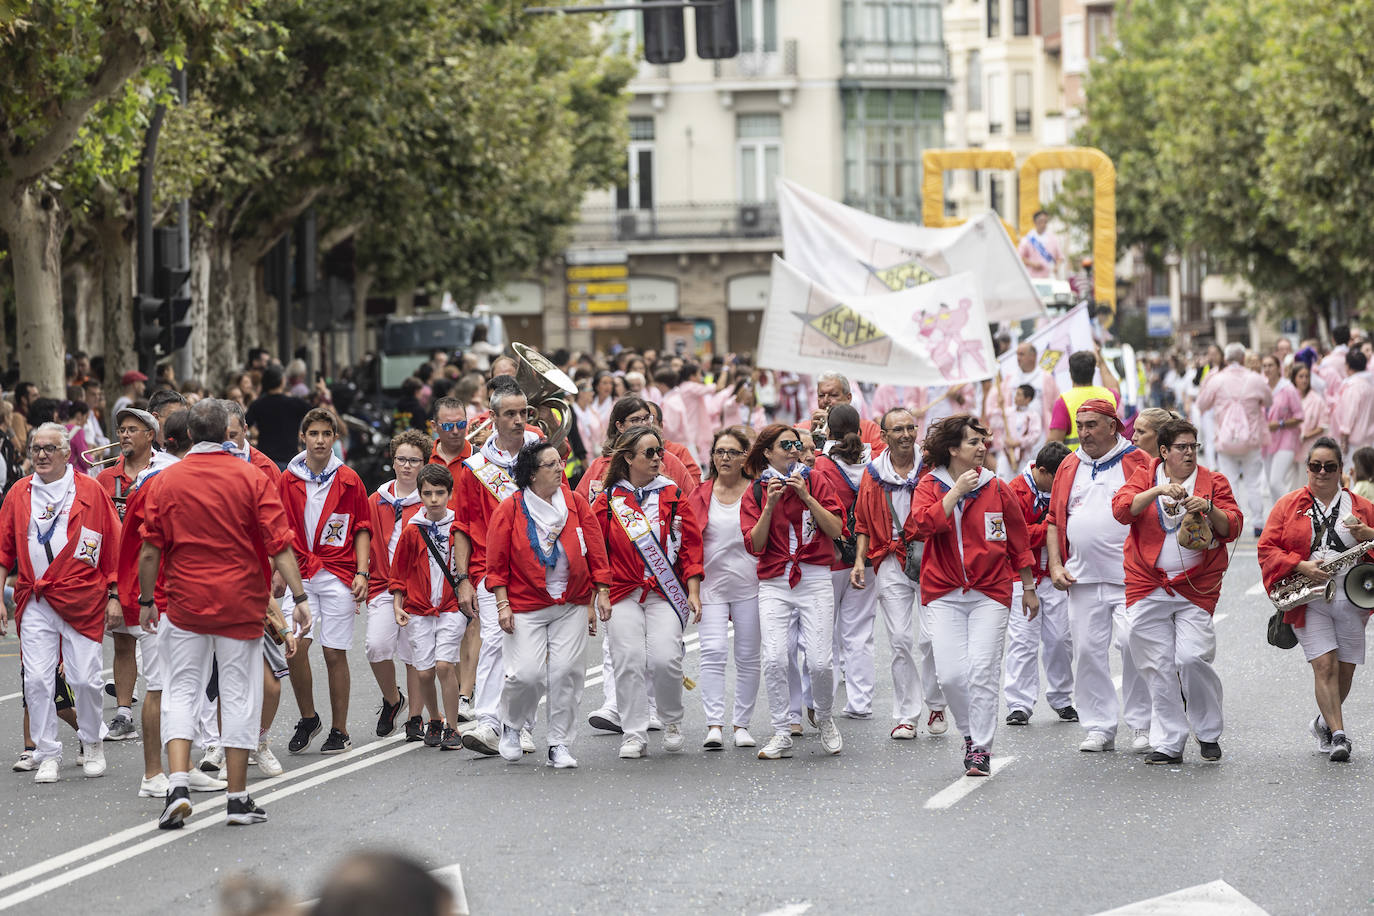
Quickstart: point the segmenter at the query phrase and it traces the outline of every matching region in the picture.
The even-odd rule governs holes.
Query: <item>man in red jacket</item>
[[[0,582],[16,571],[15,620],[20,638],[25,694],[38,767],[34,782],[56,783],[63,749],[57,735],[54,672],[62,661],[66,679],[74,693],[79,737],[85,748],[84,772],[87,777],[103,776],[106,766],[103,748],[101,643],[107,624],[122,623],[115,565],[120,526],[114,507],[98,483],[67,463],[70,449],[66,430],[56,423],[44,423],[34,431],[29,449],[35,473],[13,485],[0,508]],[[0,601],[0,635],[7,629],[8,611]]]
[[[158,632],[165,679],[162,710],[162,734],[168,750],[170,791],[158,825],[162,829],[179,829],[192,812],[189,796],[190,753],[200,701],[214,661],[217,665],[220,690],[221,738],[226,753],[228,788],[228,824],[251,824],[266,821],[266,815],[248,796],[246,781],[248,753],[258,747],[263,681],[261,641],[269,595],[269,559],[295,597],[294,618],[303,632],[310,628],[309,611],[279,497],[266,477],[223,449],[228,414],[217,400],[204,400],[191,407],[188,432],[195,443],[182,461],[160,472],[158,485],[148,494],[143,546],[139,562],[140,604],[143,627]],[[160,621],[153,601],[160,568],[166,583],[167,612]]]

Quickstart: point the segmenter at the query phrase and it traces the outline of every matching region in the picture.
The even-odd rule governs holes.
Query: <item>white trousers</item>
[[[505,724],[517,729],[535,720],[539,701],[547,685],[548,746],[571,745],[576,735],[576,721],[585,679],[582,657],[587,639],[586,605],[557,604],[543,609],[514,614],[514,633],[503,633],[503,685],[500,704],[501,719]]]
[[[613,713],[618,713],[618,705],[615,688],[615,667],[609,638],[604,636],[601,643],[603,656],[602,675],[603,699],[602,708]],[[649,713],[651,718],[657,715],[653,682],[651,678],[646,684]],[[607,628],[602,627],[603,634]]]
[[[1113,740],[1123,711],[1128,726],[1133,729],[1150,728],[1151,710],[1149,690],[1133,659],[1129,644],[1125,641],[1125,607],[1124,584],[1106,583],[1073,584],[1066,595],[1074,661],[1074,691],[1081,724],[1087,732],[1100,732]],[[1117,691],[1111,675],[1109,651],[1114,643],[1119,649],[1122,662],[1122,702],[1118,701]],[[1113,638],[1114,625],[1118,635]]]
[[[871,714],[876,674],[875,669],[875,626],[877,610],[877,589],[871,586],[862,590],[854,589],[849,584],[850,569],[830,572],[834,594],[835,618],[834,652],[836,662],[844,680],[846,695],[845,712],[861,715]],[[866,577],[871,580],[874,575],[872,568],[866,570]]]
[[[36,746],[35,759],[40,762],[49,759],[61,760],[62,746],[58,736],[58,720],[55,705],[56,671],[60,661],[63,667],[65,678],[74,695],[79,737],[84,744],[96,744],[103,740],[107,730],[102,717],[103,704],[102,643],[79,634],[43,598],[31,597],[24,608],[19,632],[24,680],[24,694],[30,721],[30,731]]]
[[[725,725],[725,668],[730,654],[729,623],[734,623],[734,646],[735,686],[732,725],[747,728],[753,713],[760,683],[760,629],[757,597],[726,603],[703,604],[701,621],[698,626],[700,655],[698,684],[707,725]]]
[[[172,740],[194,740],[197,728],[196,718],[214,660],[218,663],[220,723],[220,744],[227,748],[256,749],[258,745],[263,685],[263,656],[260,637],[242,640],[181,630],[163,616],[159,626],[166,680],[162,703],[162,738],[164,745]]]
[[[391,592],[384,591],[368,601],[366,610],[365,653],[369,663],[385,662],[394,658],[410,665],[412,656],[409,640],[404,637],[403,629],[396,624],[394,613],[394,598]]]
[[[1262,497],[1264,486],[1264,461],[1258,449],[1241,455],[1216,454],[1214,469],[1225,476],[1231,485],[1245,520],[1254,527],[1262,527],[1265,520],[1265,508]]]
[[[1221,682],[1212,665],[1216,651],[1216,637],[1211,614],[1180,596],[1170,596],[1160,588],[1126,609],[1126,629],[1133,656],[1148,684],[1152,704],[1151,747],[1174,756],[1180,755],[1191,729],[1199,741],[1213,742],[1219,740],[1223,727]]]
[[[658,715],[665,726],[681,723],[683,716],[683,630],[676,613],[665,599],[653,593],[641,604],[630,596],[614,604],[606,629],[614,666],[614,688],[623,734],[646,742],[649,723],[648,684],[653,683]]]
[[[480,723],[500,732],[500,707],[504,675],[502,656],[505,634],[500,628],[495,596],[482,584],[476,590],[480,630],[480,646],[476,670],[475,691],[475,713]]]
[[[832,714],[834,693],[833,660],[834,593],[828,568],[802,563],[800,580],[795,588],[789,588],[787,575],[761,581],[759,595],[759,609],[765,685],[768,694],[771,723],[776,735],[790,735],[791,694],[789,683],[789,629],[794,618],[799,621],[807,666],[814,692],[814,707],[819,719],[829,718]]]
[[[1265,466],[1265,488],[1264,515],[1259,518],[1261,525],[1278,499],[1295,488],[1294,483],[1297,467],[1294,460],[1295,452],[1289,448],[1275,452],[1264,458]]]
[[[948,703],[948,709],[960,734],[970,737],[974,746],[991,750],[996,727],[999,701],[998,688],[1008,614],[1008,608],[978,591],[970,590],[964,593],[952,592],[929,603],[932,614],[934,654],[941,685]]]
[[[928,630],[921,622],[926,615],[923,608],[918,611],[917,583],[908,579],[895,558],[887,557],[877,570],[866,576],[867,589],[876,591],[877,599],[892,652],[891,673],[893,688],[892,717],[896,720],[917,718],[921,712],[923,678],[917,655],[918,631],[925,631],[925,654],[929,657],[931,681],[937,698],[931,709],[943,709],[945,704],[934,669]]]
[[[1041,609],[1035,619],[1028,621],[1021,610],[1023,589],[1019,580],[1014,583],[1008,621],[1005,663],[1004,696],[1009,710],[1020,709],[1028,713],[1032,711],[1039,696],[1039,667],[1043,657],[1047,699],[1052,709],[1060,709],[1071,704],[1073,687],[1072,644],[1069,629],[1066,594],[1053,587],[1047,575],[1036,587]]]

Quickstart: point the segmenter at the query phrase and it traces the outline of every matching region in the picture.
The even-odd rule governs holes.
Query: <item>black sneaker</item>
[[[229,798],[227,808],[227,823],[231,825],[248,825],[266,822],[268,818],[266,812],[255,804],[251,797],[240,800]]]
[[[405,726],[405,738],[406,742],[416,742],[424,740],[424,719],[420,716],[413,716],[406,721]]]
[[[351,741],[348,735],[335,728],[331,727],[328,737],[322,745],[320,751],[321,755],[334,755],[342,753],[351,748]]]
[[[1144,762],[1148,765],[1175,765],[1182,764],[1183,760],[1182,755],[1171,755],[1165,752],[1159,751],[1153,751],[1146,757]]]
[[[966,776],[990,776],[991,753],[983,747],[974,746],[966,757]]]
[[[1213,762],[1220,760],[1222,756],[1222,751],[1219,742],[1213,742],[1199,741],[1200,751],[1200,756],[1204,761]]]
[[[424,742],[427,747],[438,747],[442,744],[444,735],[444,728],[441,720],[431,720],[428,724],[424,738]]]
[[[1054,710],[1061,721],[1068,722],[1079,722],[1079,715],[1076,709],[1071,705],[1066,706]]]
[[[299,754],[305,751],[313,739],[320,731],[322,727],[320,716],[317,714],[309,718],[301,718],[296,725],[294,733],[288,744],[288,751],[292,754]]]
[[[396,719],[406,700],[404,693],[398,690],[398,701],[394,704],[388,704],[384,697],[378,709],[379,716],[376,731],[377,737],[386,737],[394,731]]]
[[[440,746],[441,750],[445,751],[458,750],[463,747],[461,737],[455,728],[449,727],[444,727],[442,741]]]
[[[165,830],[180,829],[191,815],[193,810],[189,798],[189,789],[183,786],[173,788],[168,792],[164,809],[158,820],[158,828]]]
[[[1028,724],[1030,716],[1028,712],[1022,709],[1013,709],[1007,716],[1005,721],[1008,726],[1024,726]]]
[[[1335,732],[1332,737],[1331,746],[1330,760],[1334,762],[1341,762],[1348,761],[1350,757],[1352,749],[1351,743],[1347,736],[1342,732]]]

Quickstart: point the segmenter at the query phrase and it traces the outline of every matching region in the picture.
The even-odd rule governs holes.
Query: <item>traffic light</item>
[[[642,11],[645,59],[650,63],[659,65],[681,62],[686,56],[685,27],[683,9],[679,8],[647,8]]]
[[[691,0],[694,4],[696,56],[702,59],[726,59],[736,57],[740,52],[737,7],[737,0]]]
[[[182,266],[179,231],[176,227],[163,227],[158,229],[153,289],[155,299],[158,303],[158,335],[157,342],[161,357],[169,356],[187,344],[192,328],[186,321],[191,304],[186,285],[191,271]]]
[[[160,324],[162,316],[163,300],[151,295],[140,294],[135,297],[134,318],[134,337],[135,351],[140,354],[152,355],[161,341],[161,329]]]

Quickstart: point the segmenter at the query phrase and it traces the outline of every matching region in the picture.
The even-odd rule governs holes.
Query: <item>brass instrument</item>
[[[529,407],[535,412],[536,421],[551,445],[560,445],[569,433],[573,420],[573,413],[568,397],[576,396],[577,388],[574,382],[561,370],[535,349],[521,343],[513,343],[512,348],[516,354],[517,364],[516,382],[526,396]],[[494,419],[489,416],[468,432],[466,438],[476,448],[491,434]],[[546,411],[551,417],[544,416]]]
[[[112,442],[106,445],[81,451],[81,458],[92,468],[102,468],[119,460],[123,453],[121,444],[117,442]]]
[[[1332,601],[1334,597],[1337,577],[1360,563],[1362,557],[1374,547],[1374,539],[1358,544],[1320,563],[1319,567],[1332,576],[1325,582],[1318,582],[1302,574],[1294,572],[1277,581],[1268,593],[1269,598],[1281,613],[1316,600]]]

